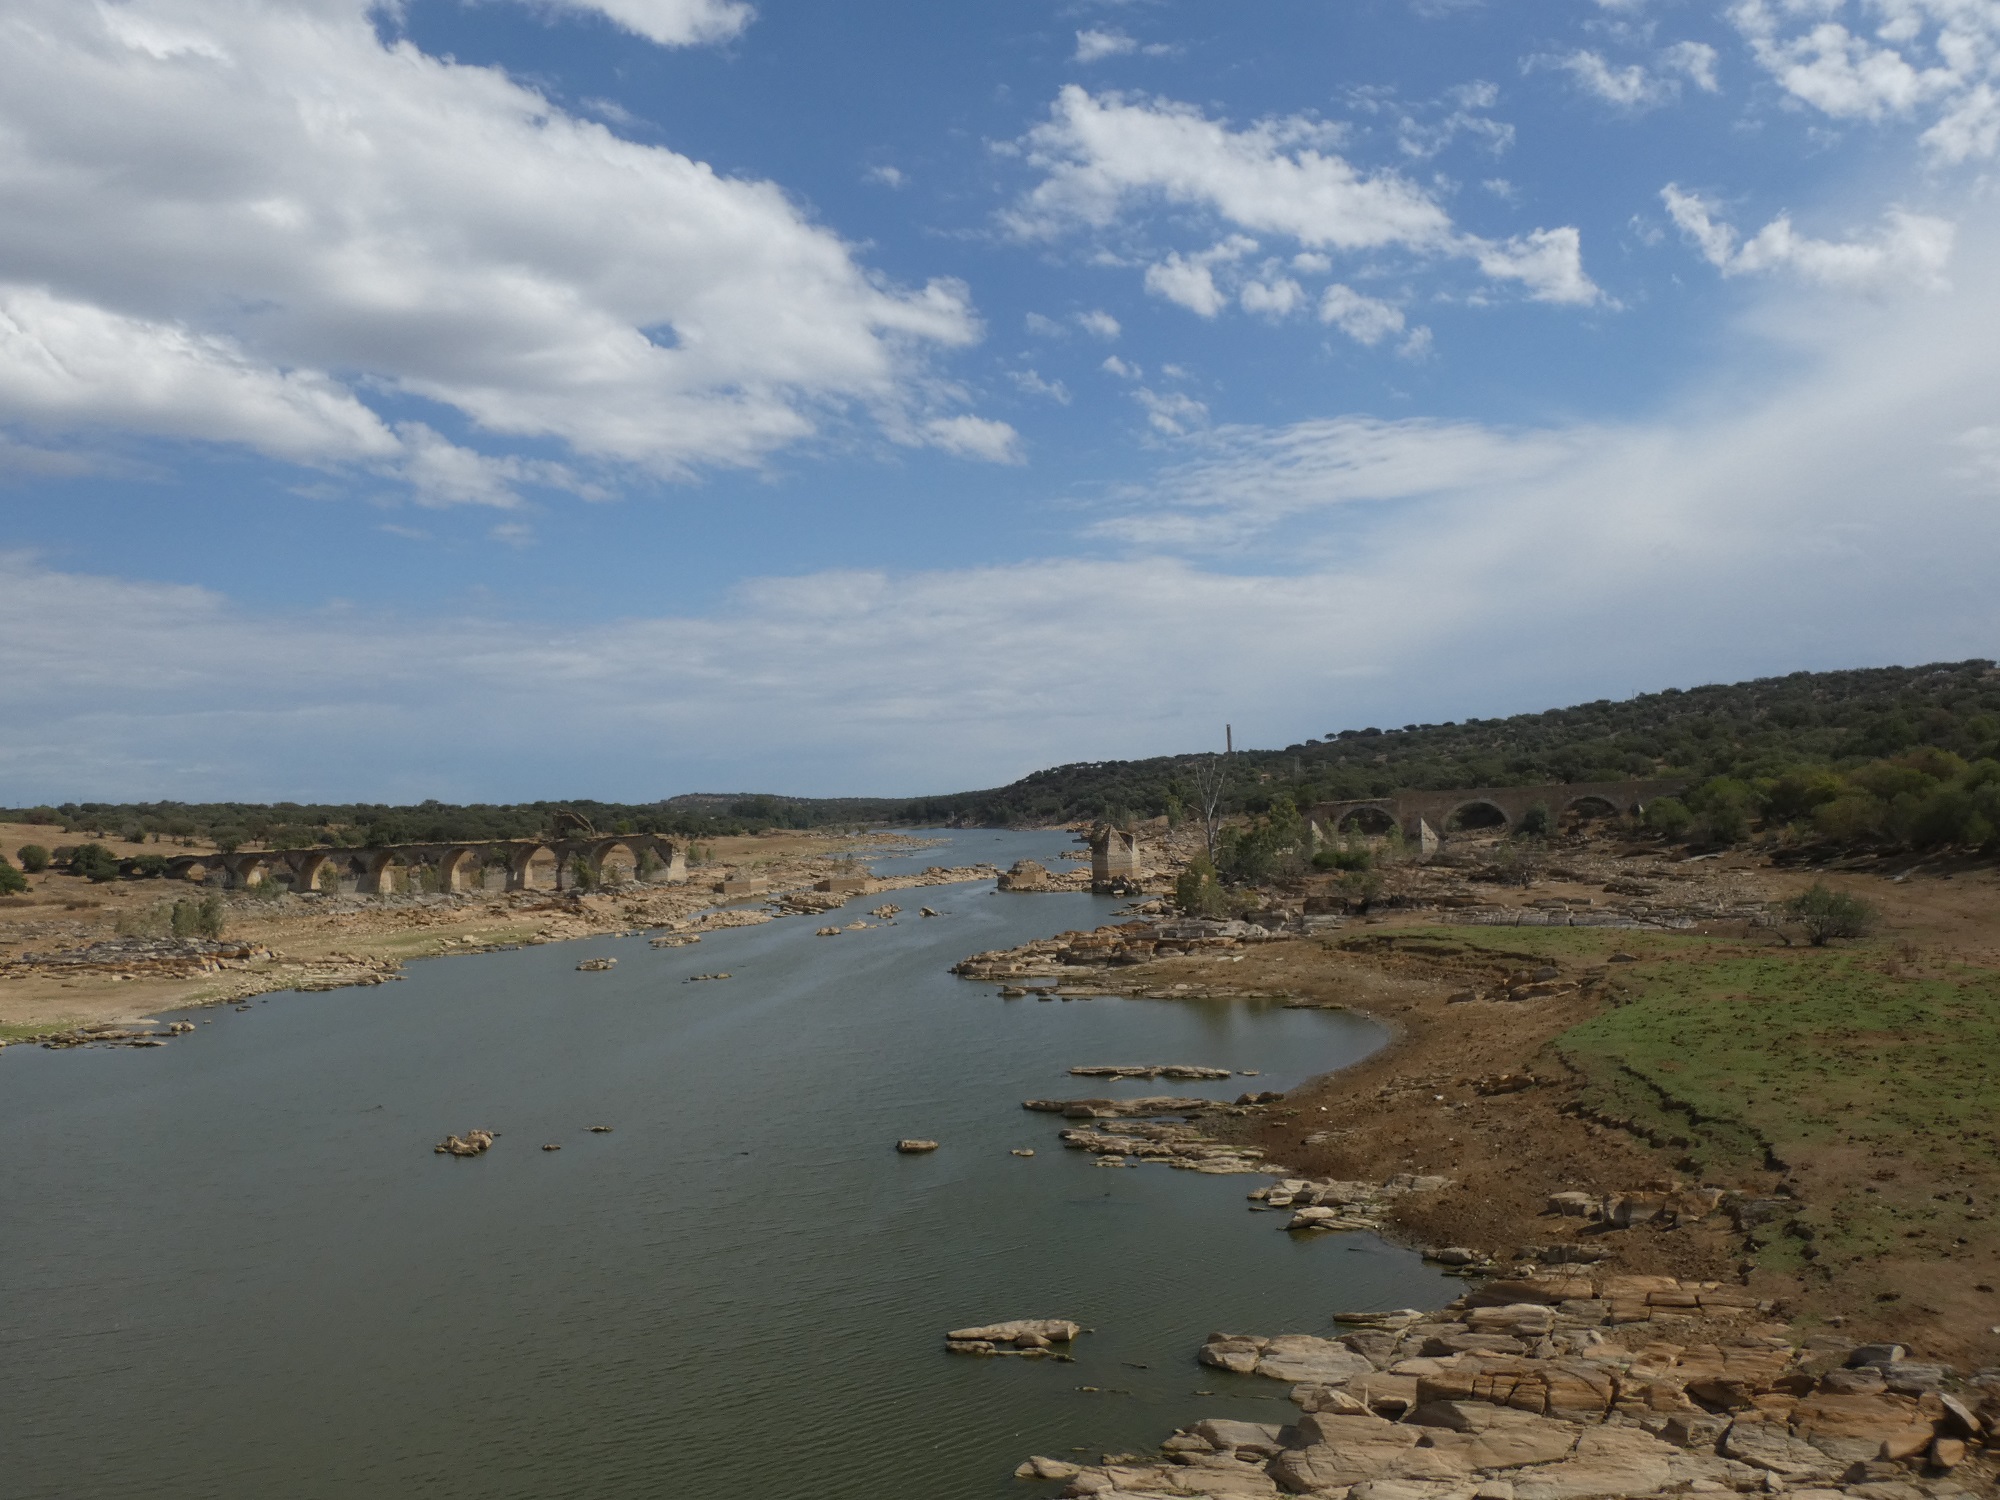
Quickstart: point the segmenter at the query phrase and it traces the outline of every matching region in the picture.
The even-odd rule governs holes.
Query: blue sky
[[[1993,501],[2000,479],[2000,313],[1991,182],[2000,136],[2000,0],[1585,0],[1555,4],[1142,0],[961,6],[712,0],[13,0],[0,33],[0,802],[79,797],[646,798],[706,787],[891,794],[998,783],[1045,763],[1203,747],[1227,718],[1245,742],[1279,745],[1349,726],[1486,715],[1749,674],[1995,653]]]

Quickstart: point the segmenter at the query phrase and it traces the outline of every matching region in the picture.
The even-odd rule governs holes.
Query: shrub
[[[9,862],[0,856],[0,895],[12,895],[25,891],[30,887],[26,877]]]
[[[224,933],[224,908],[220,894],[212,893],[201,899],[186,899],[174,902],[169,919],[172,935],[177,938],[202,937],[218,941]]]
[[[166,875],[168,868],[168,860],[164,855],[149,854],[137,857],[133,862],[133,874],[141,878],[160,878]]]
[[[1384,877],[1379,871],[1365,870],[1344,874],[1338,882],[1339,888],[1351,907],[1365,915],[1380,896],[1384,887]]]
[[[1880,837],[1889,814],[1888,806],[1875,797],[1864,793],[1848,793],[1818,808],[1813,815],[1814,826],[1826,837],[1846,844]]]
[[[1189,917],[1222,918],[1231,915],[1234,906],[1230,894],[1223,886],[1215,869],[1205,858],[1197,857],[1177,878],[1175,888],[1175,902],[1181,912]]]
[[[1834,938],[1863,938],[1872,930],[1877,914],[1872,904],[1857,896],[1815,882],[1809,889],[1787,902],[1784,908],[1785,918],[1800,925],[1812,946],[1823,946]]]
[[[1547,804],[1537,803],[1529,808],[1512,831],[1512,836],[1524,838],[1547,838],[1555,829],[1555,820]]]
[[[1370,850],[1362,846],[1333,846],[1329,845],[1316,852],[1311,860],[1313,867],[1320,870],[1359,871],[1369,870],[1373,863],[1373,856]]]
[[[106,847],[93,841],[77,848],[69,860],[71,873],[85,878],[94,883],[105,883],[116,879],[120,872],[119,861]]]
[[[1693,824],[1693,816],[1685,804],[1676,798],[1662,797],[1647,805],[1642,820],[1647,828],[1670,840],[1682,837]]]
[[[31,873],[40,873],[47,870],[51,862],[50,850],[37,844],[30,844],[21,847],[17,852],[22,870]]]
[[[1843,785],[1839,776],[1829,771],[1798,770],[1786,773],[1769,786],[1765,799],[1766,815],[1783,823],[1792,823],[1808,817],[1821,807],[1842,795]]]
[[[1992,836],[1992,827],[1982,815],[1972,793],[1947,786],[1918,802],[1911,810],[1908,820],[1908,840],[1919,849],[1933,849],[1962,844],[1979,845]]]

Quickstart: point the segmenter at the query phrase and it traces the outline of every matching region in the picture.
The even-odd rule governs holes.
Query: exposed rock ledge
[[[1018,1478],[1066,1481],[1065,1497],[1207,1496],[1219,1500],[1299,1494],[1334,1500],[1625,1500],[1666,1495],[1787,1492],[1798,1500],[1902,1500],[1994,1494],[1995,1454],[1981,1446],[2000,1423],[2000,1371],[1960,1384],[1945,1367],[1907,1361],[1897,1346],[1853,1346],[1827,1336],[1799,1348],[1746,1289],[1660,1277],[1560,1275],[1490,1283],[1438,1313],[1355,1314],[1340,1337],[1212,1334],[1197,1357],[1212,1368],[1291,1382],[1298,1418],[1283,1425],[1207,1419],[1173,1434],[1152,1461],[1122,1454],[1092,1467],[1036,1456],[1016,1470]]]

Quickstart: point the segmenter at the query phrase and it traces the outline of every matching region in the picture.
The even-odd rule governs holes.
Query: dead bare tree
[[[1188,773],[1196,808],[1203,821],[1206,852],[1210,862],[1214,861],[1221,823],[1221,805],[1228,787],[1230,773],[1229,756],[1210,754],[1193,760]]]

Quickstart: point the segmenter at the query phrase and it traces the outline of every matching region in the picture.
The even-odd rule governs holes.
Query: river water
[[[978,1500],[1049,1493],[1008,1477],[1023,1455],[1149,1448],[1175,1426],[1205,1415],[1284,1419],[1283,1385],[1201,1369],[1192,1357],[1206,1331],[1325,1332],[1335,1309],[1439,1305],[1458,1289],[1412,1255],[1367,1236],[1290,1237],[1243,1198],[1265,1179],[1146,1168],[1107,1171],[1058,1144],[1059,1118],[1020,1110],[1027,1096],[1282,1088],[1366,1054],[1383,1038],[1364,1018],[1257,1003],[1011,1000],[945,973],[960,956],[1107,920],[1118,902],[1079,894],[1003,895],[984,883],[859,898],[835,918],[789,918],[664,951],[631,937],[410,964],[405,982],[189,1014],[212,1023],[160,1050],[0,1051],[0,1497],[288,1497],[591,1497]],[[1015,1317],[1072,1317],[1091,1327],[1070,1363],[946,1356],[944,1329]],[[877,870],[1061,854],[1065,835],[968,831],[917,857],[874,860]],[[1069,1065],[1144,1061],[1258,1069],[1251,1082],[1115,1084],[1067,1077]],[[893,926],[821,940],[813,930],[888,900],[908,908]],[[476,1126],[503,1133],[483,1158],[435,1156],[435,1141]],[[892,1142],[914,1134],[942,1141],[935,1155],[901,1157]],[[595,953],[620,960],[608,974],[574,971]]]

